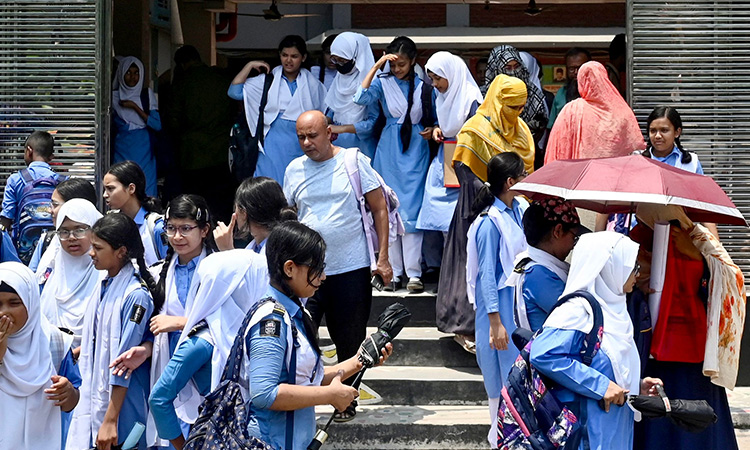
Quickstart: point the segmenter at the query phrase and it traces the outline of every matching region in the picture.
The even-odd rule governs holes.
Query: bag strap
[[[260,103],[258,121],[255,132],[255,136],[258,136],[259,141],[262,146],[264,142],[264,135],[262,131],[264,124],[264,110],[266,106],[268,98],[268,94],[269,90],[274,78],[273,74],[269,73],[265,75],[263,90]],[[257,134],[260,132],[262,134]]]
[[[421,90],[421,96],[422,114],[421,125],[426,128],[434,126],[435,120],[433,116],[432,97],[433,87],[429,84],[422,80]]]
[[[271,297],[267,297],[260,300],[250,311],[245,317],[239,329],[239,333],[236,337],[229,355],[221,378],[221,382],[227,380],[236,382],[239,380],[240,372],[240,367],[244,353],[244,346],[246,330],[253,316],[260,306],[270,301],[274,301]]]
[[[297,331],[296,327],[294,325],[294,319],[290,317],[290,322],[292,326],[292,330],[293,336],[290,362],[288,369],[288,376],[287,383],[292,385],[296,384],[296,353]],[[285,432],[286,449],[293,449],[294,427],[294,421],[295,411],[291,410],[286,413],[286,434]]]
[[[603,315],[601,306],[594,296],[587,291],[579,290],[561,297],[553,307],[550,313],[555,309],[565,303],[569,300],[575,298],[583,298],[587,300],[591,307],[593,312],[593,326],[591,331],[585,336],[583,346],[580,352],[582,361],[585,365],[590,366],[597,351],[601,343],[601,338],[603,331]]]
[[[157,257],[160,257],[160,249],[154,234],[156,226],[156,222],[163,217],[159,214],[154,212],[150,212],[146,214],[145,218],[149,235],[150,238],[153,244],[154,250]]]
[[[349,180],[356,196],[359,204],[361,216],[367,242],[371,264],[371,269],[375,271],[377,259],[375,257],[375,245],[370,232],[367,228],[367,221],[370,221],[366,207],[366,200],[362,191],[361,178],[359,171],[358,160],[359,148],[344,148],[344,163]],[[386,196],[386,202],[389,200]]]
[[[25,184],[27,184],[31,183],[35,180],[28,169],[29,168],[25,168],[20,171],[20,174]]]

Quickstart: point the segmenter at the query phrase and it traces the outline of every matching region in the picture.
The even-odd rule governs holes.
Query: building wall
[[[446,25],[446,4],[353,4],[351,11],[352,28],[373,29],[386,28],[442,27]]]
[[[472,27],[603,27],[624,26],[626,19],[626,3],[607,3],[605,4],[539,4],[543,11],[534,17],[523,13],[528,5],[520,4],[509,4],[501,5],[491,4],[488,8],[480,4],[470,4],[470,23]]]

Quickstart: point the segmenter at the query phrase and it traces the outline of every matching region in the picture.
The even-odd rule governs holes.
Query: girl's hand
[[[176,316],[172,316],[164,314],[160,314],[150,319],[150,330],[155,336],[161,333],[165,333],[177,331],[182,331],[186,321],[186,317]]]
[[[136,103],[130,100],[122,100],[119,102],[122,107],[129,108],[137,111],[141,109]]]
[[[425,127],[423,131],[419,132],[420,136],[424,139],[426,140],[430,140],[432,136],[434,128],[435,127]]]
[[[116,421],[114,422],[105,420],[102,424],[98,431],[95,443],[98,450],[110,450],[113,446],[117,445],[117,425]]]
[[[51,378],[53,385],[44,391],[48,400],[53,401],[55,406],[62,407],[64,411],[71,411],[78,401],[78,395],[77,391],[70,381],[66,377],[62,377],[54,374]],[[69,402],[74,404],[68,405]]]
[[[234,240],[233,235],[236,222],[236,212],[232,214],[231,220],[228,226],[222,222],[218,221],[213,233],[216,244],[220,251],[224,251],[234,249]]]
[[[509,336],[500,319],[499,313],[489,314],[490,322],[490,328],[489,343],[491,348],[497,350],[508,350]]]
[[[251,71],[256,70],[260,72],[270,73],[271,69],[270,65],[263,61],[259,61],[255,60],[247,63],[245,67]]]
[[[434,127],[432,133],[432,139],[439,143],[441,143],[444,141],[444,137],[442,131],[439,127]]]
[[[659,385],[663,387],[663,381],[658,378],[646,377],[641,380],[640,387],[640,395],[657,396],[658,394],[656,386]]]
[[[387,53],[389,54],[385,54],[375,63],[374,67],[382,70],[383,67],[386,62],[390,62],[394,61],[398,59],[398,55],[391,53]]]
[[[134,346],[120,355],[110,364],[109,368],[112,368],[112,374],[116,376],[124,376],[125,380],[129,378],[133,371],[137,369],[142,364],[150,357],[152,352],[144,346]]]
[[[341,379],[343,375],[343,371],[339,371],[328,386],[328,389],[330,393],[330,403],[336,410],[341,411],[345,410],[358,396],[358,390],[353,388],[350,386],[342,384]]]
[[[388,342],[382,350],[381,353],[379,360],[375,365],[375,367],[379,366],[385,363],[385,362],[391,355],[393,351],[393,347],[392,343]]]
[[[622,388],[613,382],[611,380],[605,394],[602,400],[604,401],[604,408],[605,412],[609,412],[610,406],[611,404],[615,404],[619,406],[623,405],[625,401],[625,397],[629,391]]]
[[[11,317],[3,314],[0,318],[0,344],[5,343],[10,335],[10,331],[14,324],[14,323]]]
[[[699,250],[694,245],[689,232],[674,226],[670,226],[670,236],[673,241],[676,248],[679,252],[689,258],[696,260],[701,260],[702,256]]]

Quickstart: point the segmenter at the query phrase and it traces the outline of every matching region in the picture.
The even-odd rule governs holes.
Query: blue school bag
[[[578,427],[578,419],[573,412],[555,398],[548,388],[553,384],[529,364],[529,356],[534,337],[541,333],[541,329],[532,336],[531,331],[519,327],[513,334],[513,340],[520,350],[520,354],[511,368],[501,394],[497,420],[498,430],[498,448],[506,450],[553,450],[563,447]],[[589,366],[600,347],[603,331],[603,316],[600,304],[589,292],[577,291],[560,298],[552,310],[573,298],[582,297],[590,304],[594,314],[592,331],[586,335],[580,354],[583,363]]]
[[[14,240],[19,257],[24,264],[28,265],[40,236],[47,231],[55,228],[52,217],[51,195],[59,183],[67,179],[68,177],[55,174],[35,179],[27,168],[20,171],[24,185],[19,197],[17,223],[14,227]]]

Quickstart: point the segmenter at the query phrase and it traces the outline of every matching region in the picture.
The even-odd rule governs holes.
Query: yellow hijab
[[[533,172],[534,155],[535,151],[533,137],[526,123],[519,117],[521,110],[512,107],[525,106],[527,98],[527,87],[520,79],[502,74],[493,79],[484,101],[474,116],[465,123],[457,137],[457,144],[453,159],[454,163],[459,161],[467,165],[477,177],[483,181],[487,181],[487,165],[492,156],[499,153],[512,151],[522,156],[527,173]]]

